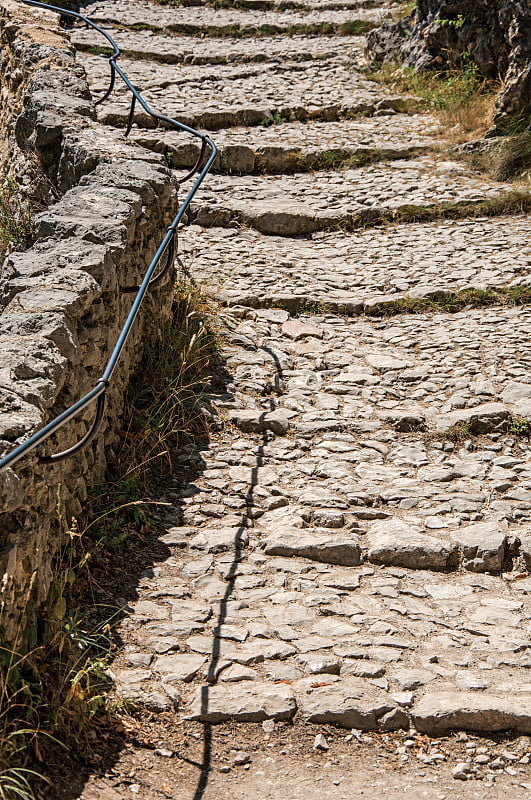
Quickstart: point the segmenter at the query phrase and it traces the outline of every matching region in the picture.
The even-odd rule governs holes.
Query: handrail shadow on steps
[[[82,439],[65,451],[47,456],[40,456],[39,461],[46,463],[55,463],[73,455],[88,445],[97,435],[103,419],[107,391],[124,346],[148,289],[168,272],[176,254],[176,243],[177,229],[190,203],[210,169],[217,155],[217,147],[210,137],[181,122],[152,110],[121,68],[117,61],[121,51],[111,36],[102,28],[80,13],[33,0],[21,0],[27,5],[51,11],[84,22],[106,38],[114,51],[109,59],[110,69],[110,80],[108,89],[95,105],[105,102],[113,92],[117,74],[132,94],[127,128],[125,135],[129,135],[133,124],[135,108],[137,103],[154,119],[178,130],[193,135],[201,140],[200,154],[194,166],[188,174],[179,180],[179,185],[195,176],[195,180],[167,231],[150,264],[139,287],[125,287],[122,291],[136,293],[133,303],[101,378],[88,393],[0,460],[0,470],[11,467],[33,450],[92,403],[96,402],[96,412],[91,427]],[[155,273],[164,256],[165,261],[159,272]],[[209,151],[208,159],[204,160]]]

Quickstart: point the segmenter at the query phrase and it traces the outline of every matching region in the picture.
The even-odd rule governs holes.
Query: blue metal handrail
[[[190,172],[177,183],[182,183],[197,175],[196,179],[168,229],[139,287],[128,287],[123,291],[136,291],[136,296],[102,376],[88,393],[23,443],[14,449],[0,460],[0,470],[12,466],[91,404],[97,401],[95,418],[89,430],[81,440],[67,450],[53,455],[39,457],[41,462],[54,463],[73,455],[88,445],[98,433],[104,415],[106,392],[124,346],[148,289],[169,270],[174,259],[176,249],[177,229],[190,203],[210,169],[217,155],[217,147],[210,137],[183,123],[152,110],[116,62],[121,50],[108,33],[82,14],[33,0],[22,0],[25,4],[51,11],[82,21],[97,31],[107,39],[114,51],[109,60],[111,72],[109,87],[103,96],[96,102],[96,106],[106,101],[113,91],[117,74],[122,79],[132,96],[126,137],[133,126],[135,108],[137,101],[152,118],[201,139],[201,151],[196,163]],[[160,272],[154,274],[162,259],[166,253],[166,260]],[[201,167],[208,150],[210,154],[202,167]]]

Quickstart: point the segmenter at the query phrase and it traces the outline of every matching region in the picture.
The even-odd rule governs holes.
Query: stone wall
[[[516,119],[531,121],[531,6],[527,0],[417,0],[416,8],[408,18],[387,23],[367,35],[368,54],[375,63],[391,58],[399,59],[416,70],[437,69],[462,65],[464,57],[476,65],[482,76],[503,81],[503,86],[496,100],[494,122],[499,128]]]
[[[76,65],[74,52],[56,14],[37,11],[11,0],[0,0],[1,78],[1,112],[8,125],[2,132],[2,168],[51,202],[36,218],[36,242],[28,252],[8,254],[0,275],[0,457],[23,441],[88,391],[101,375],[135,295],[121,291],[139,282],[177,209],[177,187],[162,157],[130,143],[116,133],[98,125],[83,69]],[[114,375],[101,434],[89,448],[77,456],[53,466],[40,463],[35,452],[14,467],[0,472],[0,573],[3,579],[0,624],[10,641],[31,630],[38,609],[46,601],[53,578],[53,565],[71,518],[80,512],[89,485],[103,478],[116,446],[125,388],[141,356],[144,339],[155,336],[161,320],[170,313],[172,274],[150,295],[126,345],[125,353]],[[60,430],[40,451],[57,452],[75,443],[87,430],[94,408]]]

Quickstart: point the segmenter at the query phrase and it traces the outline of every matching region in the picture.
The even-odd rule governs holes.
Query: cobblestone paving
[[[125,31],[115,30],[113,36],[127,57],[141,58],[163,63],[216,64],[257,62],[280,63],[336,58],[339,53],[349,54],[357,66],[366,62],[363,53],[364,37],[356,36],[338,36],[333,38],[301,35],[236,39],[232,38],[220,39],[189,37],[185,36],[173,37],[149,31]],[[72,30],[72,40],[81,51],[89,51],[93,48],[101,47],[101,37],[94,31],[85,28]]]
[[[216,288],[217,296],[226,303],[252,306],[277,305],[294,310],[321,303],[353,314],[406,297],[428,297],[438,292],[494,288],[528,283],[531,266],[528,219],[521,216],[501,219],[487,219],[444,221],[433,224],[415,224],[363,230],[348,234],[335,232],[315,234],[311,241],[264,235],[252,230],[238,231],[216,227],[208,231],[195,225],[188,227],[181,244],[196,282]],[[204,242],[218,241],[215,248],[207,247]]]
[[[125,648],[113,667],[118,692],[153,709],[175,710],[176,717],[206,722],[288,720],[385,731],[409,727],[438,736],[453,728],[531,733],[531,474],[526,419],[531,417],[531,311],[517,307],[466,308],[455,314],[436,307],[429,313],[377,318],[362,315],[377,304],[469,288],[506,288],[528,283],[531,264],[526,215],[395,225],[347,232],[335,231],[357,215],[369,227],[375,215],[413,206],[427,208],[499,197],[509,189],[475,174],[447,154],[412,152],[433,146],[439,130],[431,117],[395,115],[387,93],[352,69],[360,47],[352,39],[290,38],[289,26],[301,22],[353,20],[354,10],[334,11],[317,2],[305,12],[155,7],[107,0],[89,7],[105,24],[145,24],[168,31],[172,25],[216,26],[278,24],[285,37],[238,40],[177,39],[176,59],[214,59],[219,45],[220,63],[252,61],[254,52],[267,62],[247,72],[240,66],[170,68],[158,62],[168,40],[143,32],[129,45],[144,56],[125,65],[159,109],[218,128],[221,147],[248,148],[234,171],[259,172],[260,148],[279,148],[279,175],[212,175],[182,236],[181,251],[186,275],[223,301],[222,326],[228,378],[223,392],[207,397],[214,428],[208,447],[184,452],[161,500],[169,504],[163,520],[168,556],[146,571],[120,630]],[[364,147],[410,156],[351,169],[294,170],[287,153],[344,148],[353,153]],[[480,758],[461,766],[461,779],[512,768],[509,761]],[[173,135],[135,129],[134,136],[152,149],[179,151]],[[96,90],[103,89],[106,61],[97,55],[81,55]],[[128,109],[119,102],[101,113],[100,122],[122,126]],[[328,121],[304,125],[272,116],[279,109]],[[298,64],[289,62],[299,47],[323,58]],[[359,8],[355,18],[375,20],[386,11]],[[240,128],[264,123],[259,114],[270,114],[271,127]],[[76,33],[76,40],[85,50],[91,40]],[[193,483],[182,483],[191,468],[197,476]]]

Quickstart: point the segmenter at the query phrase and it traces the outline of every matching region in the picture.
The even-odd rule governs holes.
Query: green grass
[[[78,49],[84,49],[92,55],[96,55],[101,56],[110,57],[114,52],[113,48],[101,46],[89,46],[85,48],[83,45]]]
[[[413,298],[406,295],[374,305],[364,306],[362,301],[352,303],[350,308],[340,303],[329,303],[315,299],[298,297],[282,302],[280,306],[295,315],[304,314],[332,314],[348,317],[363,315],[371,317],[389,317],[407,314],[456,313],[464,309],[503,306],[524,306],[531,305],[531,284],[513,287],[502,287],[495,289],[467,289],[456,291],[441,291],[425,298]],[[268,303],[268,297],[261,302],[262,307],[278,306],[280,300],[276,298]]]
[[[215,312],[209,301],[196,290],[182,286],[177,289],[170,322],[162,329],[159,341],[146,349],[136,390],[134,381],[129,400],[128,422],[123,431],[128,465],[151,463],[154,458],[163,458],[171,467],[171,453],[180,443],[182,435],[203,435],[206,431],[204,415],[197,413],[197,401],[203,390],[210,370],[218,358],[218,345],[215,327]]]
[[[447,110],[466,103],[479,93],[486,91],[490,84],[480,76],[476,66],[472,63],[468,63],[460,68],[449,68],[442,72],[430,71],[422,71],[416,72],[412,67],[401,67],[395,62],[387,62],[376,70],[368,74],[370,78],[379,82],[387,84],[398,90],[412,93],[424,99],[429,107],[439,110]]]
[[[287,150],[279,169],[278,166],[278,157],[275,161],[275,170],[282,174],[358,168],[374,163],[401,158],[409,158],[425,152],[426,148],[418,147],[402,153],[395,151],[390,151],[380,148],[365,148],[356,151],[338,148],[309,154],[302,151],[295,150],[291,151]],[[254,174],[270,174],[267,155],[256,152]]]

